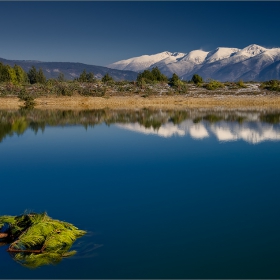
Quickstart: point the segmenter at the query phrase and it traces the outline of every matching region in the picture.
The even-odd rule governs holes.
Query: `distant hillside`
[[[30,68],[34,65],[37,69],[42,68],[44,73],[47,78],[57,78],[60,72],[64,74],[66,80],[72,80],[80,75],[83,70],[94,73],[95,77],[101,78],[107,73],[115,79],[113,80],[136,80],[137,76],[137,73],[132,71],[111,69],[106,67],[91,65],[81,63],[61,62],[46,62],[26,60],[9,60],[0,58],[0,62],[13,66],[16,64],[20,66],[27,72],[28,72]]]

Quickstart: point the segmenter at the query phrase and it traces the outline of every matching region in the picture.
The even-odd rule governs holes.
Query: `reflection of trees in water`
[[[202,121],[206,121],[210,123],[215,123],[221,121],[242,123],[252,118],[256,121],[265,122],[272,124],[276,124],[280,123],[280,111],[268,111],[218,110],[196,109],[174,110],[143,109],[133,110],[117,110],[105,109],[80,111],[64,110],[43,110],[22,108],[21,110],[15,111],[0,111],[0,142],[7,136],[12,136],[13,134],[22,135],[28,128],[37,133],[39,130],[44,131],[46,126],[54,126],[83,125],[85,128],[94,126],[98,124],[104,123],[108,125],[113,124],[117,124],[138,123],[146,128],[152,128],[157,131],[163,124],[170,122],[177,125],[188,119],[192,119],[193,123],[198,123]]]
[[[267,122],[272,124],[276,124],[280,123],[280,112],[276,112],[272,113],[263,114],[260,116],[260,120],[264,122]]]

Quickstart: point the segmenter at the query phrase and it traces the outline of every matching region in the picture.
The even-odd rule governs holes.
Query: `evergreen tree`
[[[95,81],[94,74],[91,72],[86,74],[86,78],[87,82],[94,82]]]
[[[152,71],[148,70],[144,70],[141,74],[140,72],[137,77],[137,80],[138,84],[142,79],[146,80],[144,81],[150,83],[153,82],[167,82],[168,80],[168,78],[160,72],[160,70],[156,67],[151,70]]]
[[[60,72],[57,79],[59,79],[57,80],[61,82],[65,81],[64,73]]]
[[[37,75],[36,79],[37,83],[41,83],[42,84],[46,83],[46,77],[45,77],[42,69],[40,68],[37,74]]]
[[[37,83],[37,71],[35,67],[36,66],[32,66],[27,75],[28,75],[28,77],[30,84],[33,84]]]
[[[193,83],[198,84],[203,83],[203,81],[202,77],[197,74],[194,74],[191,80]]]
[[[87,82],[87,75],[86,70],[83,70],[83,71],[80,75],[78,79],[79,82]]]
[[[144,72],[138,74],[137,78],[137,82],[141,81],[143,79],[148,82],[152,82],[153,80],[153,76],[151,72],[152,71],[146,70],[142,71]]]
[[[113,79],[107,72],[102,78],[102,82],[105,83],[112,81],[113,81]]]
[[[173,73],[173,74],[169,81],[170,81],[170,85],[173,86],[174,86],[178,83],[179,77],[176,73]]]
[[[164,81],[162,82],[166,81],[164,82],[168,81],[168,78],[164,75],[162,74],[158,68],[159,67],[156,67],[152,69],[151,73],[153,77],[153,81]]]

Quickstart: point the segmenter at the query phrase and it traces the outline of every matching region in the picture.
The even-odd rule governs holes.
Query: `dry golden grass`
[[[6,97],[4,98],[0,98],[0,109],[17,109],[24,105],[24,102],[20,100],[16,97]]]
[[[144,108],[144,107],[168,109],[177,108],[194,108],[198,107],[203,108],[212,108],[216,107],[235,108],[245,107],[252,108],[256,107],[267,108],[280,108],[280,96],[271,95],[269,96],[224,96],[207,97],[206,96],[200,97],[174,96],[152,96],[145,98],[139,96],[125,97],[120,96],[118,97],[84,97],[80,96],[64,97],[40,97],[35,100],[35,108],[40,109],[71,109],[75,110],[108,108],[115,109],[123,109]],[[4,97],[0,99],[0,109],[17,109],[24,105],[24,102],[15,97]]]

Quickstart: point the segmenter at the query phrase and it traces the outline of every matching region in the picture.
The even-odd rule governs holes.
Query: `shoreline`
[[[220,95],[210,96],[203,95],[195,97],[181,96],[183,95],[173,96],[156,96],[142,97],[138,95],[132,96],[93,97],[76,96],[66,97],[58,97],[50,96],[40,97],[35,99],[35,109],[79,110],[100,109],[106,108],[111,109],[130,109],[153,108],[163,109],[190,108],[213,108],[217,107],[234,108],[263,108],[280,109],[280,96],[270,94],[272,95],[244,95],[240,96],[228,95]],[[19,109],[24,106],[24,101],[23,101],[16,97],[0,97],[0,109],[15,109]]]

